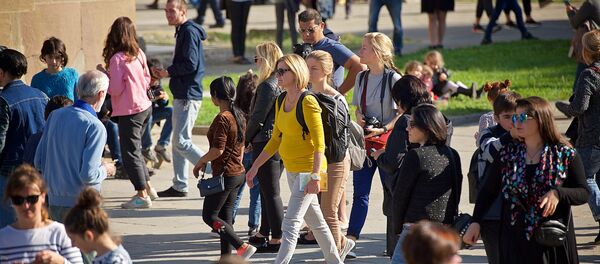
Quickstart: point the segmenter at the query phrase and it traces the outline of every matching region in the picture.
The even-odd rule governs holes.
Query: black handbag
[[[197,185],[198,188],[200,192],[200,196],[203,197],[219,193],[224,191],[224,178],[222,175],[214,176],[210,178],[204,179],[204,175],[205,173],[203,172],[202,176]]]
[[[535,229],[533,234],[535,241],[539,244],[543,246],[550,247],[555,247],[563,245],[566,240],[568,229],[569,224],[570,226],[571,212],[569,208],[569,213],[567,222],[567,226],[561,222],[557,220],[548,220],[543,222]]]
[[[472,215],[465,213],[458,213],[454,218],[452,225],[453,229],[457,232],[460,238],[461,242],[461,249],[468,248],[471,246],[463,242],[463,237],[471,223]],[[451,160],[449,162],[455,175],[455,179],[453,189],[458,191],[458,187],[460,183],[461,184],[458,180],[458,175],[456,175],[456,169],[454,161],[454,155],[451,148],[447,147],[449,154]],[[455,193],[455,201],[457,208],[458,212],[458,206],[460,202],[460,196]]]

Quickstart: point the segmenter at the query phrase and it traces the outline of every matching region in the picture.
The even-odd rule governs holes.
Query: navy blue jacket
[[[21,164],[26,143],[30,136],[42,130],[45,124],[44,113],[48,98],[44,93],[37,89],[30,87],[20,80],[15,80],[6,85],[0,95],[0,166],[15,166]]]
[[[175,99],[202,100],[202,95],[203,89],[202,84],[202,80],[205,70],[205,62],[202,41],[207,39],[207,34],[203,28],[199,25],[190,20],[177,27],[176,34],[176,43],[172,65],[166,68],[171,78],[169,85]]]

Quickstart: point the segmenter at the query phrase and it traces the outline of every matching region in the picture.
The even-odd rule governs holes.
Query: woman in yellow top
[[[283,235],[280,248],[274,263],[281,264],[289,263],[295,249],[303,218],[311,228],[315,237],[322,250],[327,263],[342,263],[335,242],[321,211],[318,201],[317,195],[320,190],[320,172],[326,171],[326,160],[324,156],[325,144],[323,128],[321,117],[321,109],[315,97],[307,95],[302,102],[304,118],[309,131],[308,135],[302,136],[302,128],[296,117],[296,108],[299,97],[307,88],[309,76],[308,68],[302,57],[293,54],[285,56],[278,60],[276,72],[279,86],[283,88],[287,93],[281,105],[276,105],[276,114],[273,135],[246,175],[247,185],[251,187],[258,170],[269,158],[277,152],[281,155],[286,171],[291,194],[282,227]]]

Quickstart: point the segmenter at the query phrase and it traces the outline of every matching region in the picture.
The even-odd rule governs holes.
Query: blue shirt
[[[63,70],[57,73],[53,74],[48,73],[45,69],[34,75],[31,82],[31,86],[40,90],[46,94],[50,99],[54,96],[60,95],[65,96],[74,101],[76,98],[76,88],[78,80],[78,75],[77,71],[73,68],[64,68]]]
[[[100,120],[84,108],[92,108],[88,105],[83,107],[70,106],[55,110],[49,116],[40,142],[36,152],[34,161],[35,167],[41,171],[48,186],[49,204],[54,206],[73,207],[80,192],[84,187],[89,186],[99,190],[101,183],[108,175],[102,164],[102,154],[107,138],[107,132]]]
[[[318,50],[322,50],[328,52],[332,56],[334,64],[333,82],[336,89],[341,86],[344,80],[344,67],[343,67],[350,58],[355,55],[354,53],[342,44],[339,42],[325,37],[313,45],[313,49]]]

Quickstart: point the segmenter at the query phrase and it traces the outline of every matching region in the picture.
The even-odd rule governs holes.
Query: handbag
[[[463,237],[471,223],[471,215],[466,213],[457,213],[452,224],[453,229],[457,232],[460,238],[461,242],[461,249],[468,248],[471,246],[463,242]],[[457,190],[459,185],[458,178],[456,174],[456,170],[454,160],[454,154],[450,148],[450,147],[446,146],[449,152],[449,155],[451,159],[450,163],[453,171],[455,175],[454,180],[455,178],[453,189]],[[455,194],[455,201],[458,211],[458,207],[460,200],[460,196]]]
[[[557,220],[548,220],[543,222],[535,229],[533,234],[535,241],[539,244],[543,246],[550,247],[555,247],[563,245],[566,240],[568,229],[569,224],[570,226],[571,213],[570,208],[567,223],[567,225],[565,225],[561,222]]]
[[[203,172],[202,176],[197,185],[197,186],[200,191],[200,196],[203,197],[208,196],[219,193],[224,191],[224,178],[222,175],[214,176],[210,178],[205,179],[204,177],[205,173]]]

